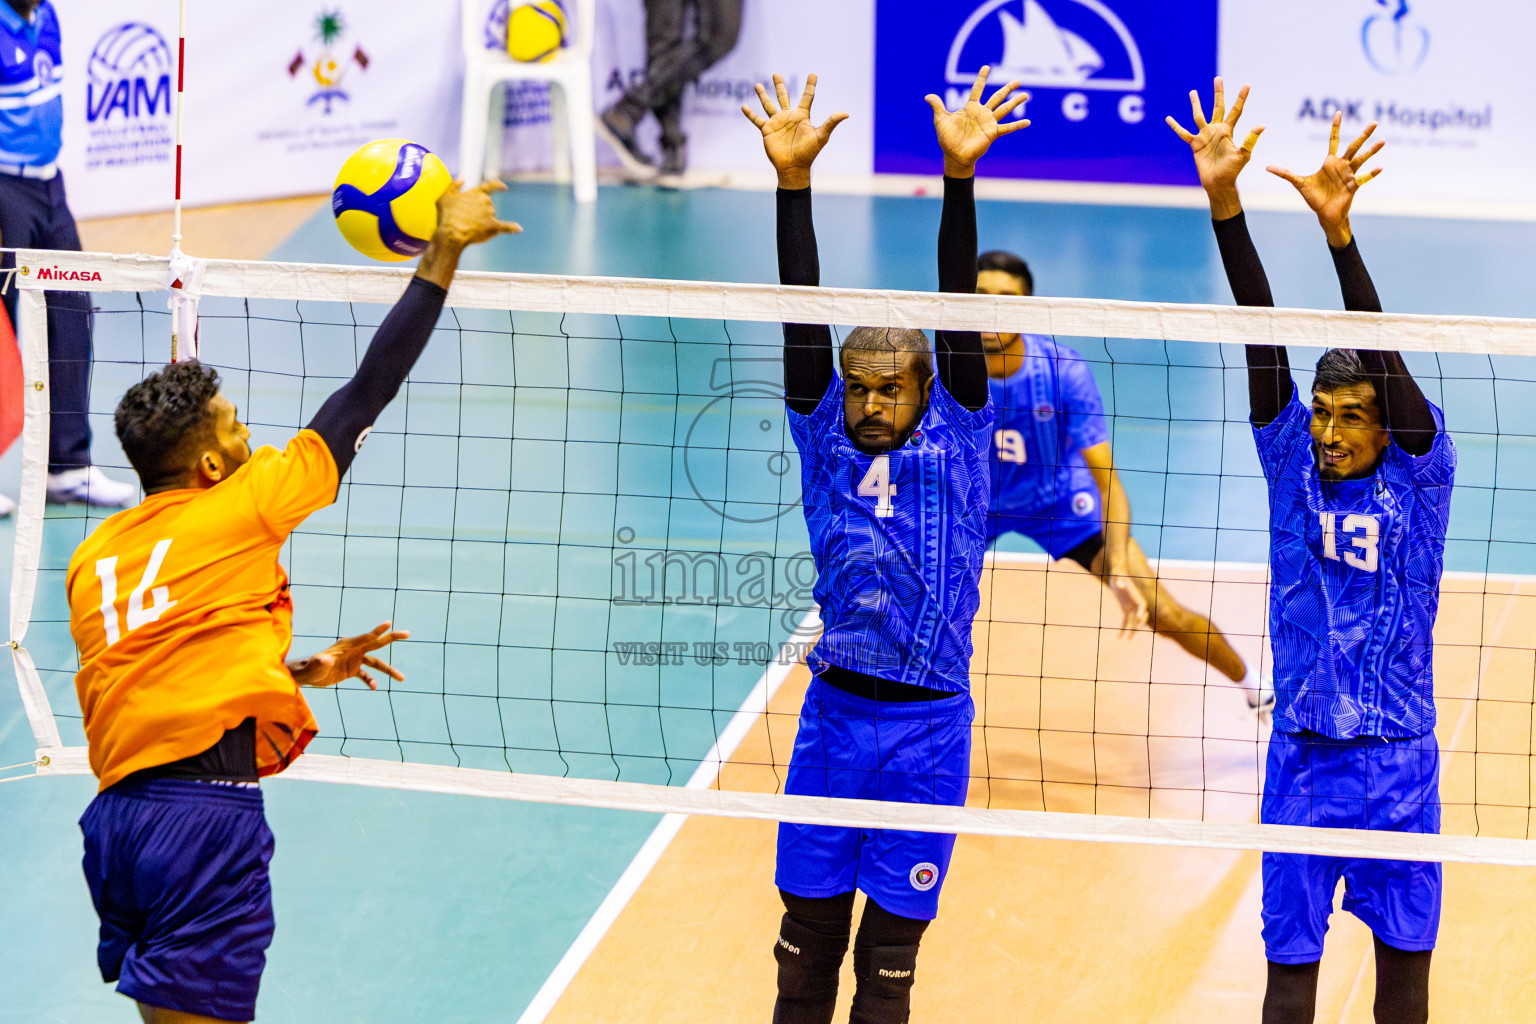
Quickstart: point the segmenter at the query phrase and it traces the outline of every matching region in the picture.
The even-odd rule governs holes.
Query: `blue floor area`
[[[357,463],[337,508],[315,516],[290,551],[301,646],[391,618],[417,635],[396,654],[409,680],[386,695],[350,688],[314,696],[325,733],[313,750],[521,771],[681,783],[760,673],[762,660],[641,667],[614,649],[631,641],[767,646],[785,636],[807,597],[794,560],[806,548],[780,404],[774,394],[777,331],[770,326],[466,313],[451,317]],[[278,849],[274,875],[279,926],[259,1009],[263,1021],[514,1020],[656,823],[653,816],[282,782],[265,786]],[[1264,557],[1264,499],[1248,428],[1240,349],[1119,339],[1080,339],[1104,391],[1143,546],[1162,557],[1258,561]],[[527,231],[470,251],[465,269],[765,282],[776,279],[771,194],[605,188],[596,209],[579,209],[561,188],[521,185],[497,200]],[[0,942],[0,1020],[132,1020],[132,1009],[94,978],[91,911],[79,873],[77,819],[93,788],[84,780],[0,784],[0,903],[12,916]],[[1230,302],[1204,212],[982,202],[980,243],[1025,254],[1043,294],[1192,302]],[[1410,359],[1445,407],[1463,453],[1449,562],[1454,569],[1536,572],[1525,537],[1536,452],[1536,368],[1527,359]],[[220,366],[258,441],[280,442],[345,374],[382,310],[255,306],[205,305],[205,355]],[[1389,310],[1536,316],[1525,280],[1536,261],[1536,226],[1358,217],[1355,231]],[[932,289],[938,201],[824,195],[816,199],[825,285]],[[106,414],[169,333],[158,303],[98,297],[97,452],[102,465],[121,464]],[[79,741],[60,576],[89,519],[64,511],[50,519],[36,624],[28,637],[69,740]],[[1337,308],[1339,294],[1320,229],[1303,215],[1254,214],[1254,233],[1281,304]],[[363,264],[339,238],[327,212],[300,229],[272,259]],[[730,602],[646,601],[699,583],[693,555],[726,551]],[[27,760],[32,743],[13,688],[0,687],[0,765]],[[7,562],[13,528],[0,526]]]

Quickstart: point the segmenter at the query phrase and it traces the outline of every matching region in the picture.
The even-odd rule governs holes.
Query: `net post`
[[[17,336],[22,358],[24,382],[21,485],[17,505],[9,616],[10,646],[23,705],[38,748],[60,747],[62,743],[49,701],[30,653],[22,646],[31,620],[38,582],[45,515],[50,419],[49,372],[45,292],[23,288],[18,293]]]

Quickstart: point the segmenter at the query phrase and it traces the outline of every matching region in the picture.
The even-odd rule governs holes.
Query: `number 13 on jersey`
[[[1351,566],[1366,572],[1378,571],[1379,558],[1380,524],[1374,516],[1359,514],[1349,514],[1341,518],[1335,512],[1321,512],[1319,515],[1323,538],[1323,551],[1325,558],[1335,561],[1342,561]],[[1349,539],[1350,547],[1340,551],[1339,536],[1341,532]]]
[[[865,475],[858,485],[856,493],[862,497],[872,497],[876,499],[875,513],[878,518],[889,518],[895,514],[891,499],[897,494],[897,488],[890,478],[889,456],[881,454],[874,459]]]

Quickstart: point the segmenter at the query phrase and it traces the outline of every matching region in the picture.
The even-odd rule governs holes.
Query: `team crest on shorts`
[[[1050,421],[1054,415],[1055,411],[1053,405],[1049,402],[1041,402],[1034,410],[1034,415],[1037,421],[1044,423]]]
[[[924,892],[931,890],[937,884],[939,872],[936,865],[931,862],[923,862],[915,865],[910,872],[909,879],[914,889]]]
[[[1083,518],[1093,511],[1095,504],[1094,499],[1089,492],[1079,492],[1072,498],[1072,507],[1074,514]]]

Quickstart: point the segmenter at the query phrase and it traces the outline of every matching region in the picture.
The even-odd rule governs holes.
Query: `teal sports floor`
[[[347,507],[320,515],[291,551],[300,633],[357,632],[390,615],[418,636],[395,655],[411,679],[386,702],[353,688],[312,700],[328,734],[312,748],[374,756],[680,784],[762,670],[748,665],[617,674],[603,653],[617,636],[782,640],[783,608],[743,608],[709,617],[687,607],[610,609],[615,561],[625,548],[793,552],[805,545],[799,514],[762,518],[747,507],[785,500],[760,479],[723,489],[735,467],[710,445],[689,465],[686,429],[699,423],[766,457],[783,441],[782,430],[751,433],[775,403],[760,394],[717,408],[709,381],[720,358],[773,354],[774,330],[742,325],[701,325],[514,318],[515,350],[507,352],[503,321],[464,315],[444,330],[354,472]],[[279,781],[264,787],[278,847],[273,872],[278,921],[257,1018],[269,1022],[515,1021],[656,824],[655,816]],[[1085,339],[1115,419],[1115,447],[1149,555],[1210,561],[1263,559],[1263,497],[1245,424],[1239,350]],[[758,193],[605,188],[595,209],[580,209],[553,186],[517,185],[499,203],[527,232],[472,251],[465,269],[765,282],[775,280],[772,196]],[[132,1021],[135,1012],[96,975],[93,916],[79,869],[78,817],[93,793],[90,779],[0,784],[0,1023]],[[982,202],[981,247],[1014,249],[1030,259],[1040,294],[1187,302],[1230,302],[1205,213],[1191,210]],[[1536,368],[1529,359],[1413,358],[1409,362],[1446,406],[1463,458],[1447,568],[1533,573],[1531,473],[1536,464]],[[1535,317],[1536,225],[1358,216],[1355,230],[1388,310]],[[223,366],[261,441],[311,413],[340,368],[380,311],[358,309],[363,331],[291,305],[287,310],[207,308],[208,359]],[[825,285],[930,290],[933,286],[937,200],[823,195],[816,200]],[[1254,232],[1281,305],[1338,308],[1338,291],[1320,231],[1304,214],[1252,214]],[[67,734],[76,729],[59,572],[87,521],[66,512],[50,521],[36,625],[29,639]],[[105,414],[166,333],[157,295],[141,314],[128,296],[100,297],[95,411]],[[275,260],[360,263],[322,212],[270,255]],[[28,761],[34,745],[10,680],[0,688],[0,765]],[[97,416],[98,462],[121,463],[106,417]],[[465,683],[444,697],[440,679],[496,679],[493,693]],[[9,566],[14,527],[0,524],[0,561]],[[302,348],[294,345],[294,316],[310,321]],[[441,576],[467,604],[443,603]],[[708,500],[744,503],[718,515]]]

